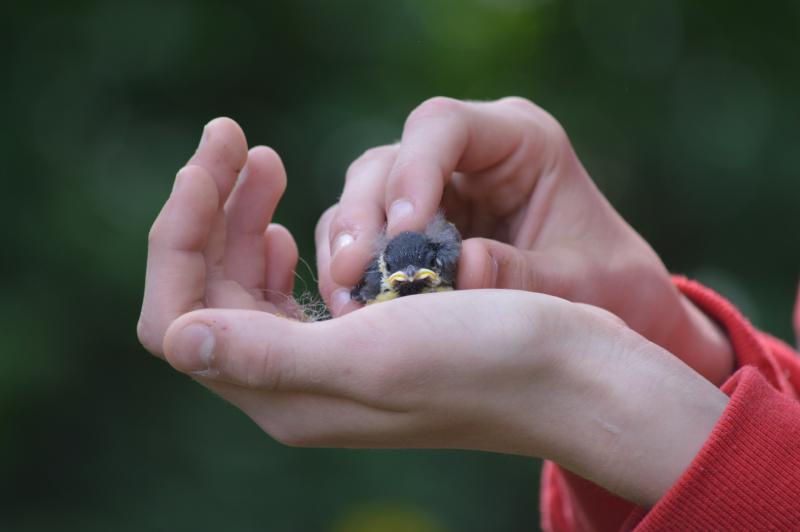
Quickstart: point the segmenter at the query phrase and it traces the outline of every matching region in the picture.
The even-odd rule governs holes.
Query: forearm
[[[625,331],[612,343],[596,342],[594,356],[572,356],[573,362],[559,364],[558,379],[565,389],[553,402],[558,410],[545,453],[547,458],[618,495],[644,506],[652,505],[673,485],[690,464],[708,437],[724,410],[728,399],[724,393],[667,352],[630,331]]]

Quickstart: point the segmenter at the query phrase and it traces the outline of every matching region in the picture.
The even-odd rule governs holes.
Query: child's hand
[[[715,383],[721,383],[730,373],[733,361],[728,343],[712,323],[677,292],[663,264],[646,242],[621,218],[598,191],[575,154],[563,129],[554,118],[530,102],[517,97],[491,102],[466,102],[436,97],[420,105],[407,119],[400,143],[369,150],[349,167],[341,201],[322,218],[317,232],[327,234],[326,251],[334,255],[329,269],[319,268],[320,290],[336,316],[358,307],[348,296],[348,289],[357,282],[374,251],[372,243],[387,222],[390,236],[402,230],[421,230],[438,208],[444,207],[446,216],[458,226],[465,237],[457,282],[459,289],[496,287],[538,291],[602,307],[621,317],[634,329],[674,353]]]
[[[325,447],[455,448],[481,450],[547,458],[639,504],[651,505],[677,480],[704,443],[728,402],[726,395],[664,350],[642,338],[606,311],[541,294],[510,290],[463,290],[395,299],[328,321],[304,323],[253,310],[203,309],[180,316],[168,329],[164,344],[167,361],[241,409],[268,434],[287,445]]]
[[[307,324],[274,315],[293,311],[285,306],[285,294],[290,293],[297,249],[287,230],[268,223],[286,183],[279,157],[265,147],[248,151],[242,131],[231,120],[219,119],[208,124],[200,148],[178,176],[174,190],[151,229],[144,303],[137,331],[144,346],[240,408],[273,437],[293,445],[360,447],[440,447],[478,449],[550,458],[614,492],[643,504],[652,504],[683,472],[707,437],[727,404],[724,394],[661,349],[637,335],[605,311],[544,295],[512,290],[471,290],[402,298],[329,321]],[[328,233],[330,210],[318,230],[319,270],[329,272]],[[653,411],[659,411],[659,423],[652,423]]]
[[[152,354],[161,355],[164,333],[171,323],[182,314],[205,307],[247,309],[290,314],[294,311],[287,296],[291,294],[298,251],[292,235],[282,226],[270,223],[275,208],[286,186],[286,177],[281,161],[275,152],[265,146],[248,150],[244,134],[236,123],[226,118],[217,118],[205,127],[199,147],[186,166],[178,172],[173,190],[150,230],[144,302],[137,330],[140,341]]]

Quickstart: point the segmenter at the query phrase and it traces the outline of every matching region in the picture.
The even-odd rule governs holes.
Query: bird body
[[[454,286],[461,246],[461,237],[456,227],[439,214],[433,219],[424,232],[402,232],[386,242],[385,246],[381,246],[376,255],[366,269],[360,281],[351,291],[351,299],[368,304],[385,301],[409,295],[452,290]]]

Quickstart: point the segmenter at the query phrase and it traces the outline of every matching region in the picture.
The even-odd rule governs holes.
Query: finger
[[[286,188],[286,175],[280,158],[272,149],[261,146],[250,150],[247,162],[240,179],[225,205],[226,223],[226,230],[224,264],[225,277],[238,283],[255,296],[260,296],[267,276],[264,234],[280,199]]]
[[[267,300],[287,311],[294,285],[295,275],[299,254],[297,245],[292,235],[284,226],[277,224],[270,224],[263,236],[266,266],[265,287],[265,296]]]
[[[218,205],[217,188],[212,178],[204,168],[196,166],[186,166],[178,173],[172,193],[152,226],[149,237],[147,265],[144,299],[138,327],[139,339],[148,351],[157,355],[162,354],[162,340],[167,327],[180,315],[203,305],[206,268],[203,253]]]
[[[385,214],[384,205],[386,181],[399,150],[398,145],[380,147],[369,150],[350,165],[347,172],[344,190],[339,201],[339,207],[331,223],[329,234],[332,259],[330,267],[332,279],[344,286],[352,286],[358,282],[366,265],[370,262],[375,253],[375,244],[385,225]]]
[[[348,337],[354,329],[343,324],[333,328],[328,325],[337,320],[308,324],[258,311],[231,309],[202,309],[182,316],[170,326],[164,342],[166,359],[178,370],[193,375],[264,391],[323,393],[351,398],[371,378],[364,373],[371,363],[360,360],[359,355],[341,348],[353,342]]]
[[[494,240],[481,238],[471,238],[463,242],[456,283],[457,289],[498,288],[540,292],[568,299],[571,294],[571,285],[580,273],[575,270],[581,265],[579,257],[572,258],[569,251],[558,253],[552,251],[542,252],[524,250]]]
[[[319,289],[320,294],[333,315],[339,316],[356,309],[360,306],[350,298],[350,287],[341,285],[334,280],[331,274],[330,236],[330,225],[339,207],[338,204],[325,211],[318,222],[315,231],[315,238],[317,258],[317,266]]]
[[[196,151],[187,164],[200,166],[206,169],[217,185],[220,205],[224,205],[236,181],[237,177],[247,161],[247,143],[244,133],[238,124],[230,118],[220,117],[210,121],[204,128],[200,143]]]
[[[516,164],[520,153],[532,159],[523,167],[527,174],[536,175],[550,163],[548,156],[557,152],[551,148],[558,145],[560,127],[548,114],[530,102],[517,98],[509,98],[493,102],[466,102],[438,97],[425,102],[412,112],[406,122],[401,141],[401,148],[388,179],[385,200],[390,235],[405,230],[421,230],[439,207],[445,187],[454,171],[476,173],[494,167],[508,160]],[[499,172],[496,179],[506,179],[510,172]]]
[[[247,143],[243,132],[236,122],[227,117],[220,117],[209,122],[204,128],[200,143],[189,163],[204,167],[215,181],[218,191],[220,209],[224,206],[238,176],[247,161]],[[207,275],[208,279],[217,284],[210,293],[216,302],[224,306],[230,305],[242,300],[247,301],[249,294],[235,289],[232,294],[216,281],[224,280],[224,269],[223,260],[225,248],[225,218],[218,215],[211,230],[205,252]]]
[[[499,326],[524,327],[525,336],[495,339],[493,346],[500,350],[518,348],[537,335],[535,329],[545,322],[536,318],[546,305],[568,303],[551,297],[509,290],[484,290],[477,296],[477,291],[458,291],[409,297],[372,306],[336,319],[312,323],[304,323],[279,317],[265,312],[233,309],[202,309],[181,316],[168,329],[164,343],[166,359],[177,370],[215,381],[228,383],[264,392],[298,392],[338,396],[375,406],[399,411],[409,407],[423,392],[420,386],[459,372],[466,364],[474,375],[486,375],[497,362],[496,358],[486,356],[486,350],[475,344],[481,332]]]

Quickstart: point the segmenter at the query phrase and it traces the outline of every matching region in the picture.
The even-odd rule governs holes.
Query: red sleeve
[[[800,360],[795,352],[781,341],[759,332],[728,302],[712,291],[684,278],[675,277],[676,286],[697,306],[718,322],[728,335],[737,358],[739,370],[721,388],[731,396],[731,401],[701,451],[671,490],[649,511],[636,506],[547,461],[543,469],[541,495],[543,529],[558,531],[589,530],[661,530],[800,529],[800,453],[800,403],[795,390],[800,389]]]
[[[632,515],[628,524],[637,531],[690,530],[800,530],[800,403],[775,390],[755,368],[746,367],[736,373],[722,388],[731,398],[728,406],[706,443],[682,477],[649,512]]]

